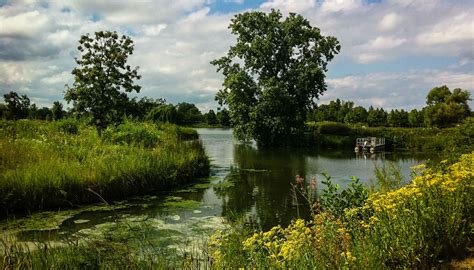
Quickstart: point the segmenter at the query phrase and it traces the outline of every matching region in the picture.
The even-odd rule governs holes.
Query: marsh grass
[[[209,171],[209,162],[200,141],[184,141],[180,132],[186,133],[185,138],[192,138],[193,131],[171,125],[158,125],[128,121],[117,127],[106,129],[102,139],[98,137],[94,129],[81,123],[55,122],[23,120],[15,122],[7,121],[0,121],[0,215],[6,215],[19,211],[26,211],[74,206],[78,204],[97,202],[98,198],[91,190],[99,194],[107,200],[111,200],[163,190],[179,186],[200,177],[207,176]],[[77,132],[73,129],[77,125]]]

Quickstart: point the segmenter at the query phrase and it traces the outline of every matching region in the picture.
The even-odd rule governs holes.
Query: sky
[[[195,103],[203,112],[218,107],[213,95],[221,88],[223,78],[209,62],[224,55],[236,40],[227,27],[234,14],[252,10],[267,11],[278,8],[284,15],[294,11],[306,18],[325,35],[337,36],[342,47],[341,51],[329,65],[326,81],[328,88],[318,103],[326,103],[337,98],[354,101],[356,105],[410,110],[424,107],[426,94],[435,86],[446,85],[451,89],[458,88],[467,89],[473,95],[474,86],[474,0],[454,0],[450,1],[432,0],[276,0],[131,0],[97,1],[92,0],[20,1],[0,0],[0,95],[12,91],[28,95],[33,102],[40,106],[50,106],[56,100],[64,101],[65,84],[71,85],[73,81],[72,70],[76,65],[74,58],[79,56],[78,41],[81,35],[103,30],[111,30],[131,36],[135,45],[134,53],[129,58],[129,65],[138,66],[142,77],[137,83],[143,87],[137,97],[165,98],[170,103],[186,102]]]

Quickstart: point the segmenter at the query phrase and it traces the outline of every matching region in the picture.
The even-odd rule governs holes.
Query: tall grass
[[[117,127],[106,129],[102,139],[98,137],[94,129],[79,123],[63,122],[49,122],[24,120],[15,122],[0,121],[0,216],[17,211],[54,208],[98,201],[97,193],[107,200],[111,200],[168,189],[209,174],[209,162],[200,141],[185,141],[181,138],[196,138],[197,134],[191,130],[169,125],[156,125],[148,123],[127,122]]]

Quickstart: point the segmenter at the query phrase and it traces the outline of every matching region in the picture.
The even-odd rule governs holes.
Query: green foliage
[[[163,104],[157,106],[150,110],[146,116],[146,119],[155,122],[170,123],[174,123],[174,124],[178,123],[178,117],[179,119],[178,113],[175,107],[171,104]]]
[[[68,118],[57,122],[57,126],[61,132],[63,132],[67,134],[78,134],[79,130],[79,126],[77,120],[76,120],[72,118]]]
[[[216,116],[218,121],[219,125],[227,127],[231,125],[229,111],[225,108],[217,112]]]
[[[152,125],[145,123],[138,125],[134,122],[129,121],[125,121],[125,122],[116,127],[109,127],[103,132],[102,140],[110,142],[114,144],[130,145],[137,146],[142,146],[148,148],[156,147],[158,143],[160,143],[161,132]]]
[[[368,113],[366,109],[360,106],[354,108],[345,115],[344,120],[345,123],[355,124],[356,123],[366,123],[367,121]]]
[[[375,109],[371,106],[368,111],[367,122],[369,125],[370,126],[385,126],[387,122],[387,114],[383,109],[379,108]]]
[[[25,95],[17,95],[19,94],[11,90],[11,92],[4,94],[4,100],[6,104],[7,108],[7,110],[6,114],[8,119],[14,119],[14,120],[26,118],[28,117],[28,112],[30,104],[30,99]]]
[[[59,120],[63,118],[65,113],[63,110],[63,106],[59,101],[55,101],[51,109],[53,120]]]
[[[248,12],[236,15],[232,20],[230,26],[231,32],[237,36],[237,43],[230,48],[227,55],[211,62],[224,76],[223,89],[219,91],[216,97],[220,104],[227,104],[229,109],[235,136],[241,140],[255,139],[260,145],[277,145],[285,144],[292,136],[301,133],[307,112],[313,104],[313,100],[326,90],[326,85],[324,81],[327,64],[340,51],[340,46],[336,38],[330,36],[326,37],[322,36],[319,29],[311,26],[308,20],[299,15],[291,14],[284,19],[279,11],[274,10],[267,14],[262,12]]]
[[[318,126],[318,130],[320,134],[343,135],[348,135],[351,133],[351,129],[349,126],[342,123],[332,122],[321,122],[317,124]]]
[[[334,185],[331,180],[331,176],[324,174],[325,179],[321,182],[327,187],[322,190],[322,194],[320,196],[320,201],[322,209],[337,217],[342,217],[346,208],[360,207],[365,203],[368,198],[369,192],[367,188],[362,184],[360,183],[358,178],[354,177],[350,180],[352,181],[346,189],[339,193],[340,186],[338,184]]]
[[[387,123],[389,126],[396,127],[407,127],[409,124],[408,116],[409,116],[407,112],[402,109],[403,110],[391,110],[389,114],[388,112],[387,119]]]
[[[139,92],[140,87],[134,83],[134,79],[141,79],[137,71],[138,67],[132,69],[127,63],[128,56],[132,54],[134,48],[132,39],[124,35],[120,38],[116,32],[104,31],[100,31],[95,33],[93,37],[88,34],[81,37],[78,48],[81,53],[81,57],[76,60],[78,67],[74,68],[72,72],[75,80],[72,87],[68,87],[65,96],[66,101],[73,102],[74,109],[80,114],[90,116],[92,124],[95,126],[99,134],[110,124],[117,124],[121,122],[125,112],[129,99],[126,93],[134,91]]]
[[[193,104],[185,102],[184,102],[177,104],[176,108],[178,116],[178,123],[184,125],[186,125],[198,123],[202,121],[202,115],[199,109]]]
[[[206,115],[205,113],[205,117],[207,124],[212,125],[214,125],[218,123],[217,117],[214,111],[211,109]]]
[[[410,111],[408,115],[408,122],[410,127],[422,127],[424,122],[423,113],[423,112],[414,109]]]
[[[130,100],[127,104],[126,108],[126,112],[127,116],[136,119],[141,120],[145,120],[152,110],[156,108],[166,104],[165,100],[161,98],[156,99],[145,97],[138,100],[135,96],[134,98]],[[162,121],[157,119],[148,119],[155,121]],[[164,121],[167,122],[176,123],[176,121]]]
[[[24,120],[14,122],[0,121],[0,216],[21,211],[62,207],[92,202],[96,202],[100,199],[89,190],[96,192],[107,200],[119,199],[130,196],[164,190],[178,186],[208,174],[209,170],[209,162],[200,141],[181,142],[182,133],[190,133],[172,125],[156,126],[152,124],[127,121],[115,128],[108,129],[101,140],[90,127],[80,125],[78,134],[63,132],[65,127],[69,130],[68,120],[53,122]]]
[[[466,90],[458,89],[460,88],[454,89],[452,93],[446,85],[433,88],[427,95],[427,106],[424,110],[424,117],[426,126],[446,127],[451,126],[461,121],[470,115],[470,109],[467,102],[470,100],[470,93]]]

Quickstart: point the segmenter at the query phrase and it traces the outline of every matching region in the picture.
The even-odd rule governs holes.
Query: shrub
[[[159,143],[160,139],[160,132],[151,124],[140,124],[132,122],[126,122],[116,127],[109,127],[104,131],[103,136],[103,140],[118,144],[142,146],[149,148],[154,147]]]
[[[78,125],[78,124],[75,119],[70,118],[59,121],[56,122],[56,123],[59,130],[67,134],[77,134],[79,130]]]
[[[322,134],[341,135],[347,135],[351,134],[351,129],[349,126],[342,123],[334,122],[320,122],[319,124],[318,122],[319,128],[319,133]]]

